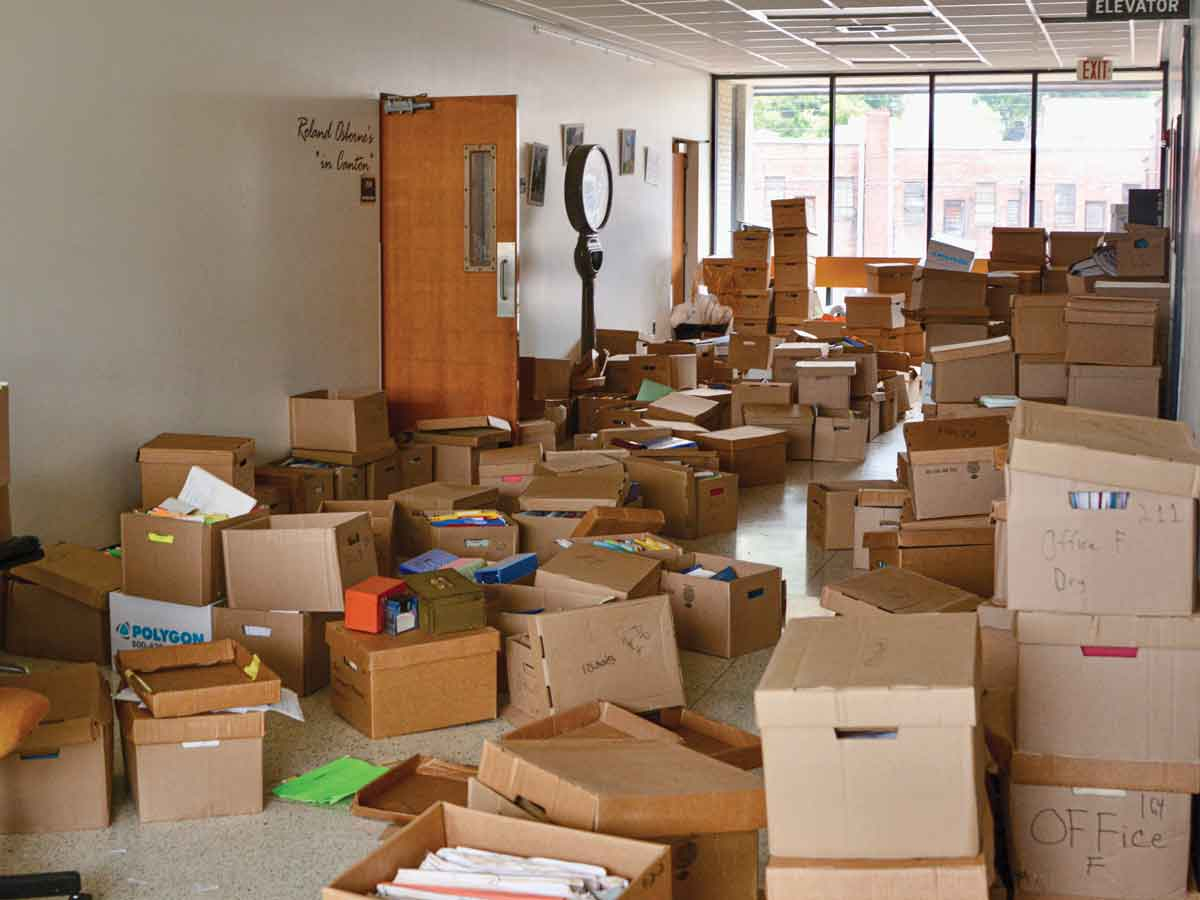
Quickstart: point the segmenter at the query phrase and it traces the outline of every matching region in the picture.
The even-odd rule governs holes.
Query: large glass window
[[[1076,215],[1076,185],[1072,183],[1054,184],[1054,227],[1063,228],[1074,226]]]
[[[935,77],[934,119],[934,146],[933,233],[947,233],[974,243],[978,257],[990,254],[992,226],[996,225],[996,209],[1004,208],[1007,220],[1012,220],[1014,207],[1019,224],[1027,222],[1031,146],[1032,76],[986,75]],[[969,203],[974,203],[974,217],[964,215]]]

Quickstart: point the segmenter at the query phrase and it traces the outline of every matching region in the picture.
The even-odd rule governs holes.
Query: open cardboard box
[[[256,654],[280,676],[282,685],[303,697],[314,693],[329,684],[329,650],[324,638],[326,623],[342,618],[342,613],[320,613],[278,610],[272,611],[233,609],[217,605],[211,609],[213,639],[230,639],[239,643],[251,653]]]
[[[290,443],[293,448],[309,448],[338,451],[355,452],[379,445],[389,440],[387,397],[383,391],[346,389],[342,390],[317,390],[289,397],[290,431]]]
[[[671,536],[688,539],[732,531],[737,528],[739,505],[739,476],[715,471],[716,466],[702,470],[711,473],[700,477],[697,466],[647,458],[627,460],[626,467],[632,480],[637,481],[647,504],[661,511],[665,520],[663,531]]]
[[[989,514],[994,500],[1004,499],[1005,494],[1004,472],[999,454],[1008,446],[1009,422],[1004,416],[942,419],[905,423],[904,436],[908,448],[909,478],[915,516],[920,520]]]
[[[722,470],[738,475],[741,488],[783,482],[786,477],[789,436],[786,431],[747,425],[739,427],[697,435],[696,439],[701,448],[715,451],[719,454]]]
[[[683,743],[683,738],[655,724],[647,718],[633,713],[614,703],[600,700],[595,700],[531,722],[501,736],[500,741],[540,741],[560,739],[623,740],[662,740],[671,743]]]
[[[318,508],[318,513],[353,513],[366,512],[370,518],[370,525],[373,536],[377,562],[378,574],[388,576],[394,574],[397,551],[397,505],[395,501],[387,499],[377,500],[345,500],[323,501]]]
[[[854,545],[854,511],[860,490],[877,488],[883,490],[898,489],[904,487],[900,482],[888,480],[862,480],[854,481],[813,482],[808,485],[807,518],[807,532],[809,539],[816,542],[822,550],[852,550]]]
[[[177,496],[193,466],[197,466],[247,494],[253,494],[255,482],[255,442],[253,438],[163,433],[140,447],[138,457],[141,480],[141,505],[143,509],[152,509],[167,498]]]
[[[499,489],[457,483],[437,481],[407,489],[390,495],[388,499],[397,504],[397,548],[399,552],[413,556],[432,548],[425,512],[444,512],[469,509],[495,509],[499,503]]]
[[[467,803],[468,780],[478,773],[475,767],[462,765],[419,754],[391,767],[387,772],[365,786],[356,793],[351,805],[351,813],[356,816],[395,823],[409,823],[436,804],[443,803],[465,808]]]
[[[759,737],[727,723],[711,719],[691,709],[684,707],[670,707],[644,714],[649,719],[676,736],[690,749],[737,768],[750,771],[762,767],[762,743]]]
[[[994,591],[994,530],[987,516],[971,516],[918,522],[902,522],[897,532],[868,532],[864,537],[864,543],[870,550],[870,565],[872,569],[888,566],[910,569],[938,581],[955,586],[982,597],[991,597]]]
[[[612,592],[620,599],[630,599],[650,596],[658,591],[662,561],[647,554],[626,553],[592,546],[590,541],[600,539],[578,539],[539,569],[535,576],[535,585],[540,587],[586,593],[598,587]]]
[[[708,554],[696,553],[694,563],[709,571],[718,572],[731,567],[737,575],[734,581],[725,581],[664,569],[661,581],[662,588],[670,597],[680,648],[730,658],[773,646],[778,640],[784,617],[781,570],[777,567]]]
[[[225,709],[276,703],[280,701],[281,683],[280,677],[260,660],[255,668],[252,654],[234,640],[224,639],[206,643],[123,651],[117,654],[116,669],[156,718],[184,717]]]

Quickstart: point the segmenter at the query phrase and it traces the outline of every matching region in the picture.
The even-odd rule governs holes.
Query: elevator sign
[[[1087,20],[1154,20],[1190,18],[1190,0],[1087,0]]]
[[[1079,59],[1076,66],[1077,81],[1111,81],[1113,70],[1112,61],[1106,58],[1098,57]]]

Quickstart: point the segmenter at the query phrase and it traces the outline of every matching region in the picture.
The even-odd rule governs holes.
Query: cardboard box
[[[1110,898],[1145,900],[1186,896],[1188,892],[1189,844],[1191,833],[1191,799],[1187,795],[1015,784],[1010,787],[1014,866],[1020,896]]]
[[[867,419],[850,409],[821,408],[814,422],[813,461],[863,461],[865,457],[869,426]],[[893,423],[895,418],[894,412],[890,418]]]
[[[986,516],[977,516],[915,522],[902,522],[897,532],[869,532],[864,537],[864,543],[870,549],[870,568],[891,567],[910,569],[938,581],[958,587],[982,597],[989,597],[994,595],[994,530]]]
[[[351,805],[351,813],[356,816],[382,821],[405,824],[414,820],[428,809],[439,803],[466,808],[468,803],[468,781],[472,780],[477,772],[474,766],[465,766],[418,754],[396,765],[357,792]]]
[[[1015,350],[1018,354],[1059,355],[1065,353],[1067,340],[1065,312],[1069,297],[1064,294],[1045,293],[1032,295],[1017,294],[1012,297],[1012,334]]]
[[[437,482],[464,484],[476,484],[479,477],[479,464],[480,450],[473,447],[438,444],[434,448],[434,477]]]
[[[690,539],[737,530],[739,505],[739,475],[718,472],[700,477],[695,466],[655,459],[631,459],[626,464],[631,478],[639,483],[647,505],[661,511],[665,519],[664,533],[674,537]]]
[[[928,348],[986,340],[989,336],[989,328],[986,322],[971,323],[939,322],[927,322],[925,326],[926,344]]]
[[[364,466],[366,499],[386,500],[389,495],[413,484],[427,483],[432,480],[437,448],[424,444],[411,444],[386,457]]]
[[[502,713],[518,725],[595,700],[607,699],[635,712],[684,704],[684,691],[670,601],[665,595],[528,615],[526,632],[506,637],[505,652],[511,706]]]
[[[155,718],[179,718],[238,707],[279,703],[281,687],[279,676],[261,661],[254,670],[252,654],[236,641],[224,639],[197,645],[153,648],[117,652],[115,668]]]
[[[845,298],[847,328],[854,329],[862,327],[891,329],[904,327],[903,305],[906,299],[904,293],[882,294],[869,293],[861,295],[850,295]]]
[[[46,548],[43,559],[10,569],[5,605],[4,650],[10,654],[107,665],[110,661],[109,618],[109,592],[120,589],[122,578],[120,561],[103,552],[71,544],[60,544]]]
[[[1007,898],[1007,891],[1001,887],[999,893],[989,893],[989,865],[983,853],[968,858],[937,860],[926,859],[882,861],[872,860],[817,860],[771,857],[766,866],[766,884],[769,897],[808,897],[835,898],[886,897],[898,900],[988,900],[992,898]]]
[[[711,719],[685,707],[672,707],[645,714],[655,723],[681,740],[684,746],[717,760],[740,769],[751,771],[762,767],[762,745],[759,737],[727,723]]]
[[[731,308],[735,319],[768,319],[772,313],[771,290],[743,290],[720,295],[720,303]]]
[[[753,404],[743,407],[743,418],[747,425],[782,430],[788,434],[787,460],[811,460],[813,456],[813,436],[815,417],[815,409],[810,405],[764,405]]]
[[[747,405],[777,405],[790,406],[793,402],[794,386],[790,383],[750,381],[741,381],[733,387],[731,402],[731,426],[736,427],[747,424],[744,419],[743,408]]]
[[[545,475],[534,478],[526,490],[517,500],[522,511],[557,511],[586,512],[596,507],[617,507],[622,503],[626,490],[626,480],[622,474],[618,478],[608,474],[609,469],[598,469],[594,474],[584,473],[572,475]]]
[[[213,614],[219,603],[199,607],[137,597],[114,591],[109,594],[110,638],[113,664],[119,651],[204,643],[213,640]]]
[[[429,525],[426,531],[429,537],[430,549],[439,549],[461,557],[479,558],[491,561],[499,561],[520,552],[519,527],[505,515],[503,525],[475,526],[458,526],[436,527]],[[440,515],[444,513],[431,513],[428,515]]]
[[[927,269],[945,270],[971,272],[975,261],[975,248],[973,243],[952,235],[941,233],[930,239],[927,245],[927,253],[921,265]]]
[[[575,364],[572,360],[528,357],[523,356],[518,359],[519,417],[523,419],[537,419],[543,415],[545,400],[550,399],[565,399],[571,396],[571,380]]]
[[[911,294],[914,271],[914,266],[907,263],[866,263],[865,267],[867,291],[874,294],[895,294],[902,293],[907,297]]]
[[[334,500],[365,500],[367,493],[367,483],[366,466],[338,466],[333,469],[334,489]],[[281,510],[275,514],[283,514]]]
[[[808,539],[816,542],[822,550],[852,550],[854,546],[854,510],[860,490],[877,488],[883,490],[902,488],[901,482],[889,480],[867,480],[863,481],[847,481],[813,482],[808,485],[806,523]]]
[[[139,448],[138,457],[141,480],[141,507],[148,510],[156,506],[164,499],[176,496],[183,485],[192,466],[197,466],[245,493],[252,494],[255,482],[255,443],[252,438],[163,433]],[[0,484],[8,480],[0,476]]]
[[[267,610],[340,611],[343,607],[343,591],[347,587],[379,573],[370,517],[367,513],[348,512],[264,517],[228,528],[223,533],[225,559],[227,563],[228,599],[230,608]]]
[[[984,599],[965,590],[939,582],[910,570],[898,568],[880,568],[826,585],[822,590],[820,599],[822,607],[839,615],[852,617],[933,613],[953,613],[976,612]]]
[[[919,520],[990,514],[994,501],[1005,497],[1004,473],[999,461],[1008,442],[1009,422],[1005,416],[993,416],[908,422],[903,427],[908,449],[909,479],[915,517]]]
[[[329,450],[317,448],[293,449],[293,458],[328,463],[335,466],[347,466],[364,467],[370,463],[384,459],[394,454],[398,448],[396,441],[389,437],[385,441],[358,451]]]
[[[632,554],[596,547],[581,541],[564,550],[539,569],[535,577],[535,586],[577,592],[589,592],[598,587],[610,590],[620,599],[632,599],[650,596],[658,592],[662,561],[642,554]]]
[[[608,351],[610,355],[638,354],[639,344],[639,332],[635,330],[613,329],[596,329],[597,350]]]
[[[771,338],[765,334],[749,334],[742,330],[730,335],[728,363],[735,369],[745,372],[754,369],[771,369]]]
[[[804,257],[796,258],[784,258],[777,255],[774,261],[774,284],[777,289],[786,292],[793,292],[806,291],[812,283],[812,265],[809,259]]]
[[[809,257],[808,250],[808,240],[811,233],[804,227],[779,229],[774,235],[774,255],[777,266],[781,260],[803,260],[807,263]]]
[[[626,878],[630,885],[621,895],[622,900],[672,900],[671,880],[661,876],[669,870],[668,849],[662,845],[599,834],[592,834],[532,821],[522,821],[520,817],[506,817],[438,802],[407,825],[397,834],[322,890],[322,900],[357,900],[374,895],[378,883],[393,879],[399,868],[417,868],[428,854],[443,848],[463,846],[508,855],[562,859],[601,866],[608,872]]]
[[[854,510],[854,535],[852,564],[855,569],[869,569],[869,552],[863,543],[864,533],[876,531],[896,531],[899,526],[902,508],[911,502],[911,496],[908,488],[896,488],[886,489],[873,488],[859,491]]]
[[[808,319],[812,305],[812,298],[809,290],[787,291],[776,290],[774,294],[775,314],[778,323],[789,323],[801,321]],[[785,329],[781,327],[776,329],[778,333],[785,333]]]
[[[1155,361],[1155,326],[1158,302],[1152,299],[1080,297],[1070,297],[1065,313],[1067,335],[1066,348],[1066,362],[1122,366],[1152,366]]]
[[[1116,248],[1117,277],[1137,277],[1160,278],[1167,274],[1167,254],[1169,243],[1169,233],[1167,229],[1129,223],[1124,233],[1104,235],[1103,242]]]
[[[296,455],[303,455],[297,448],[353,452],[366,450],[384,443],[389,440],[388,413],[386,393],[374,390],[317,390],[289,397],[290,443]]]
[[[523,741],[545,741],[557,739],[578,740],[654,740],[683,744],[683,738],[645,718],[608,701],[592,701],[528,723],[499,737],[500,742]]]
[[[1110,366],[1070,365],[1066,401],[1068,405],[1144,417],[1157,417],[1159,409],[1161,366]]]
[[[772,224],[773,230],[777,231],[789,229],[807,229],[809,221],[809,207],[814,204],[814,197],[797,197],[795,198],[771,200]]]
[[[669,355],[670,365],[670,379],[669,384],[678,391],[697,388],[699,381],[699,359],[695,352]]]
[[[844,318],[830,318],[807,319],[796,324],[794,332],[796,340],[809,340],[816,339],[827,340],[843,337],[846,332],[846,326]]]
[[[1195,594],[1196,497],[1200,489],[1200,452],[1195,448],[1190,429],[1183,423],[1022,401],[1013,420],[1008,468],[1008,598],[1011,609],[1098,614],[1191,615]]]
[[[788,435],[785,431],[754,426],[735,428],[696,435],[697,442],[702,448],[714,450],[719,454],[723,470],[737,474],[740,488],[783,482],[786,478]]]
[[[340,501],[324,501],[318,509],[319,513],[368,513],[377,563],[377,574],[389,576],[394,573],[396,566],[398,530],[398,504],[393,500],[378,500]]]
[[[645,379],[665,385],[669,385],[671,376],[671,363],[668,357],[648,355],[627,355],[610,357],[605,370],[607,390],[624,395],[636,395]]]
[[[65,666],[3,681],[5,687],[32,690],[47,697],[51,706],[40,724],[8,755],[0,759],[0,834],[39,833],[103,829],[111,824],[111,795],[113,771],[112,738],[113,716],[108,684],[94,663]]]
[[[690,422],[709,429],[719,427],[720,408],[717,402],[699,397],[676,392],[666,395],[648,406],[648,416],[657,420]]]
[[[879,358],[881,354],[869,349],[859,351],[848,348],[840,354],[842,361],[855,363],[855,370],[850,383],[852,398],[864,397],[873,395],[878,388],[881,368]]]
[[[1017,263],[1039,270],[1046,262],[1046,246],[1047,234],[1044,228],[993,227],[991,258],[993,262],[1001,260],[1009,265]]]
[[[731,567],[737,576],[730,582],[665,569],[662,576],[662,588],[670,597],[680,648],[727,658],[732,658],[773,646],[779,637],[784,617],[781,570],[776,567],[708,554],[696,553],[694,563],[704,569],[717,573]]]
[[[913,310],[928,312],[947,310],[970,315],[986,316],[988,311],[986,291],[987,287],[987,275],[964,270],[954,271],[942,268],[916,267],[913,277],[910,306]]]
[[[332,703],[335,712],[367,737],[375,739],[433,730],[495,718],[497,710],[497,655],[500,649],[499,633],[490,627],[471,632],[434,636],[415,630],[395,637],[348,631],[341,622],[329,622],[325,630],[331,658]]]
[[[1067,266],[1050,266],[1043,271],[1042,284],[1042,292],[1049,294],[1066,294],[1071,292]]]
[[[556,451],[558,447],[558,426],[554,422],[547,419],[535,419],[518,422],[520,445],[529,446],[540,446],[543,451]]]
[[[392,494],[389,498],[397,504],[398,535],[397,548],[400,553],[407,555],[416,555],[433,547],[424,513],[474,509],[495,509],[499,503],[499,489],[438,481]]]
[[[851,382],[856,370],[856,362],[852,360],[802,360],[795,363],[796,401],[803,405],[841,409],[849,408],[851,399]]]
[[[1005,336],[971,343],[933,347],[929,352],[923,375],[925,382],[925,402],[954,403],[972,402],[985,395],[1015,395],[1015,363],[1011,340]]]
[[[978,626],[974,613],[791,619],[755,692],[756,718],[762,734],[768,810],[768,839],[772,855],[798,857],[884,859],[967,857],[979,852],[983,761],[977,723]],[[903,772],[904,790],[897,790],[895,773]]]
[[[121,514],[123,592],[130,595],[195,606],[209,606],[227,593],[223,534],[228,530],[267,521],[266,511],[260,508],[246,515],[208,524],[135,512]]]
[[[537,443],[480,451],[477,482],[482,486],[496,488],[500,496],[500,508],[508,513],[517,510],[517,499],[527,488],[533,479],[546,471],[542,465],[543,450]]]
[[[325,642],[325,625],[341,617],[335,613],[251,610],[217,607],[212,610],[212,637],[217,640],[229,639],[240,644],[279,674],[283,686],[304,697],[315,692],[329,684],[330,671],[328,646]]]
[[[287,507],[295,514],[317,512],[324,500],[332,500],[336,497],[335,468],[332,464],[317,462],[300,462],[294,465],[292,458],[258,467],[255,476],[256,492],[266,489],[273,489],[286,498]]]
[[[583,519],[585,513],[568,511],[543,511],[516,512],[511,517],[519,531],[519,544],[523,552],[535,553],[538,557],[539,565],[543,565],[564,549],[558,542],[571,538]]]
[[[882,431],[882,406],[888,399],[884,391],[879,391],[869,396],[853,398],[851,409],[867,423],[867,442],[874,440]],[[889,428],[894,427],[895,421],[889,422]],[[895,406],[894,399],[891,406],[894,412]]]
[[[772,377],[778,382],[795,382],[795,364],[802,360],[819,360],[828,358],[830,354],[830,346],[822,342],[798,342],[793,341],[782,343],[776,346],[772,355]]]
[[[1062,231],[1052,230],[1049,235],[1049,262],[1052,267],[1068,267],[1092,256],[1097,246],[1104,236],[1104,232],[1082,231]]]
[[[1023,399],[1065,402],[1068,394],[1068,366],[1061,355],[1017,355],[1018,369],[1017,387],[1019,396]]]

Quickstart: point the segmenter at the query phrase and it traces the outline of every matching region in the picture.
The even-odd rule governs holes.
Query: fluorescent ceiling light
[[[930,64],[961,64],[966,63],[981,64],[979,59],[973,56],[963,57],[923,58],[914,57],[902,58],[898,57],[882,59],[876,58],[846,58],[846,62],[858,65],[884,65],[895,66],[902,63],[906,65],[911,63]]]
[[[906,6],[884,6],[847,9],[843,8],[786,10],[759,10],[749,11],[751,15],[762,21],[773,24],[781,24],[792,21],[837,19],[888,18],[931,18],[936,16],[928,7],[908,5]]]
[[[875,38],[826,38],[813,40],[819,45],[840,45],[845,46],[862,45],[867,46],[897,44],[961,44],[962,42],[956,35],[940,36],[886,36]]]

